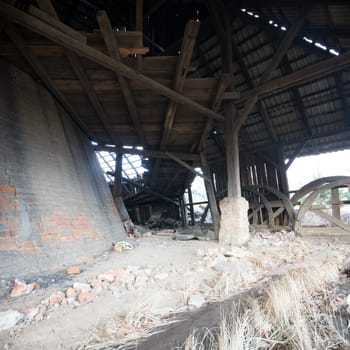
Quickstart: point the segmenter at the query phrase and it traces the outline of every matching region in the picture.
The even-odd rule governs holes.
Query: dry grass
[[[327,296],[328,284],[337,280],[338,276],[338,268],[336,264],[328,261],[316,268],[301,268],[291,271],[284,276],[278,278],[271,282],[264,297],[250,300],[242,307],[237,306],[227,315],[223,319],[219,330],[213,330],[198,339],[194,332],[187,341],[186,350],[263,350],[303,350],[326,349],[349,349],[350,345],[335,325],[335,316],[327,302]],[[190,348],[188,344],[194,344]]]
[[[159,327],[168,325],[178,321],[172,320],[167,320],[163,316],[152,313],[151,303],[147,300],[141,301],[141,297],[140,300],[134,303],[131,310],[125,316],[104,320],[100,320],[90,332],[85,339],[79,341],[78,345],[72,347],[76,350],[98,350],[115,349],[116,345],[121,350],[132,345],[136,345],[140,340],[153,334],[159,331]]]

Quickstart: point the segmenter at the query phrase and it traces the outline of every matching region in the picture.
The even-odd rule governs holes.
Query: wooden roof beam
[[[296,21],[288,31],[286,35],[282,40],[278,48],[268,66],[261,78],[259,79],[258,86],[270,79],[273,72],[278,66],[281,63],[282,59],[291,45],[294,39],[300,30],[306,18],[308,11],[304,10]],[[256,104],[259,95],[255,92],[257,88],[255,88],[252,95],[248,99],[245,103],[243,110],[240,114],[237,121],[235,122],[234,129],[239,130]]]
[[[112,132],[112,128],[107,116],[98,98],[96,93],[88,79],[86,74],[77,56],[73,53],[66,50],[65,55],[82,86],[89,100],[111,141],[116,144],[120,144],[118,137]],[[50,0],[38,0],[38,4],[45,12],[41,11],[33,6],[30,7],[30,13],[34,15],[60,30],[65,32],[86,45],[86,38],[82,34],[78,33],[69,27],[61,23],[56,11]]]
[[[133,124],[141,145],[144,143],[144,134],[140,120],[139,115],[136,104],[131,91],[129,83],[121,74],[117,73],[116,74],[119,83]],[[120,63],[122,63],[117,42],[112,29],[110,21],[106,12],[104,11],[98,11],[97,16],[97,20],[107,49],[110,57],[111,57]]]
[[[274,142],[278,143],[278,137],[272,122],[268,114],[262,101],[257,101],[257,108],[262,118],[266,128],[270,136]],[[244,76],[247,83],[252,90],[254,87],[253,83],[250,76],[248,69],[238,48],[234,41],[232,43],[232,48],[234,56]]]
[[[177,157],[173,154],[169,152],[166,151],[166,153],[170,159],[174,160],[176,162],[194,174],[197,175],[210,182],[211,181],[210,178],[209,178],[203,174],[197,171],[191,166]]]
[[[44,67],[36,58],[32,53],[30,47],[27,46],[24,40],[21,36],[16,30],[14,26],[10,24],[6,24],[4,29],[9,38],[10,38],[18,50],[23,56],[29,65],[50,92],[57,100],[75,122],[84,132],[88,136],[93,140],[98,140],[89,130],[86,125],[75,111],[75,110],[65,97],[55,85],[47,73]]]
[[[190,67],[191,59],[196,39],[199,29],[199,22],[191,20],[187,23],[181,47],[181,50],[176,69],[175,77],[173,85],[173,90],[179,93],[181,93],[183,89],[185,80]],[[174,120],[177,108],[177,103],[174,101],[170,101],[167,108],[163,127],[163,131],[160,144],[160,149],[165,149]]]
[[[208,117],[211,116],[215,119],[223,121],[224,117],[220,114],[211,110],[200,104],[180,94],[158,82],[144,75],[137,72],[133,69],[121,63],[114,60],[110,57],[85,44],[81,43],[75,39],[40,20],[24,12],[4,3],[0,2],[0,17],[19,25],[44,37],[80,55],[84,56],[88,59],[108,69],[118,73],[132,80],[138,81],[156,93],[167,97],[178,103],[186,106],[191,109]]]
[[[93,147],[97,151],[103,151],[119,153],[140,155],[152,158],[170,159],[169,158],[165,151],[153,150],[144,149],[142,150],[134,149],[130,149],[118,147],[114,147],[102,146],[98,145]],[[179,158],[183,160],[194,161],[199,161],[199,155],[197,154],[182,152],[170,152],[174,155]]]

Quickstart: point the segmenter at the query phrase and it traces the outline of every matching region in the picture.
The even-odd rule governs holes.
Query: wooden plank
[[[341,228],[346,231],[350,232],[350,227],[342,222],[341,220],[327,213],[320,209],[312,209],[312,207],[311,206],[310,210],[323,218],[324,218],[333,224]]]
[[[31,4],[29,7],[28,13],[34,16],[55,28],[71,36],[82,43],[87,43],[86,35],[85,36],[68,26],[63,23],[59,20],[58,16],[54,15],[56,13],[53,7],[51,6],[45,6],[44,12]],[[45,1],[39,0],[39,4],[44,2],[48,4],[49,3]],[[41,5],[38,6],[42,8]]]
[[[191,188],[191,186],[188,186],[188,192],[189,206],[190,210],[191,224],[193,226],[195,225],[195,221],[194,208],[193,198]]]
[[[339,197],[339,188],[334,188],[331,190],[332,204],[332,214],[336,219],[340,220],[341,218],[340,206]]]
[[[183,89],[185,80],[190,64],[194,46],[195,42],[199,29],[199,22],[193,21],[192,20],[187,23],[185,30],[184,36],[180,51],[181,51],[178,61],[173,86],[174,91],[181,93]],[[168,105],[165,117],[163,128],[163,132],[161,137],[160,148],[165,149],[171,129],[173,125],[174,120],[177,108],[175,101],[170,101]]]
[[[119,83],[122,90],[123,95],[128,108],[131,119],[134,126],[139,139],[141,146],[144,142],[144,133],[141,125],[139,116],[137,108],[128,82],[121,74],[117,73],[117,78]],[[107,48],[109,54],[112,58],[121,63],[121,59],[117,42],[113,34],[112,27],[106,12],[104,11],[98,11],[97,16],[97,20]]]
[[[204,176],[210,179],[210,181],[205,181],[205,186],[207,194],[209,206],[211,211],[211,213],[214,229],[216,239],[218,239],[219,235],[220,225],[220,216],[217,203],[216,198],[214,187],[212,182],[211,179],[210,171],[207,160],[204,153],[202,152],[200,153],[201,161],[201,165],[203,173]]]
[[[168,157],[176,162],[196,175],[197,175],[210,182],[211,181],[210,177],[208,177],[205,175],[197,171],[192,167],[188,164],[177,157],[173,154],[167,151],[165,151],[165,153]]]
[[[182,104],[208,117],[211,116],[215,119],[223,121],[223,116],[222,115],[207,108],[191,100],[153,80],[144,75],[139,73],[125,65],[82,43],[39,20],[32,16],[27,14],[22,11],[3,3],[0,3],[0,16],[27,29],[39,34],[76,53],[84,56],[88,59],[106,68],[121,74],[129,79],[138,81],[147,86],[152,90],[171,99],[180,104]]]
[[[98,140],[90,131],[71,105],[66,99],[64,95],[56,88],[54,82],[50,78],[45,69],[42,65],[31,52],[30,48],[27,47],[24,41],[13,25],[7,24],[5,29],[6,33],[34,71],[47,88],[81,129],[93,140]]]

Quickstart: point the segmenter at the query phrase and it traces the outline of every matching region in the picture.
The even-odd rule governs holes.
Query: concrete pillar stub
[[[246,199],[242,197],[238,198],[231,198],[227,197],[220,201],[221,217],[220,223],[219,240],[220,243],[228,244],[238,246],[245,244],[249,239],[249,228],[248,213],[249,205]]]

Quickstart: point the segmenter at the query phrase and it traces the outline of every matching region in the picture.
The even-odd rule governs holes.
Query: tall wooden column
[[[119,212],[122,221],[124,221],[130,219],[122,197],[122,168],[123,154],[121,153],[117,153],[116,155],[115,170],[115,179],[113,189],[113,196],[115,204]]]
[[[190,207],[191,224],[193,227],[195,224],[194,209],[193,202],[193,198],[191,188],[191,186],[188,186],[188,196]]]
[[[285,194],[288,196],[289,194],[289,187],[287,175],[287,169],[284,158],[283,153],[281,149],[279,149],[278,152],[278,161],[279,171],[280,177],[279,175],[280,183],[280,190]]]
[[[211,213],[214,229],[215,235],[217,239],[219,235],[220,223],[220,216],[216,200],[216,197],[214,188],[209,168],[205,154],[202,152],[200,153],[201,161],[201,165],[203,173],[206,178],[210,179],[210,181],[206,180],[204,181],[207,195],[208,199],[209,206]]]
[[[225,106],[225,129],[226,151],[227,175],[228,181],[227,185],[228,193],[228,197],[236,199],[241,197],[241,184],[240,177],[239,154],[239,144],[238,140],[239,130],[235,129],[233,124],[237,117],[237,111],[235,106],[233,102],[228,102]]]

